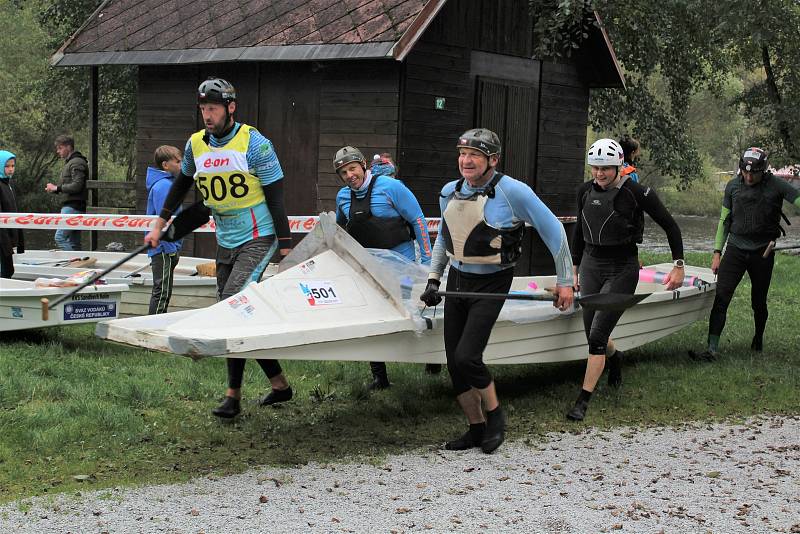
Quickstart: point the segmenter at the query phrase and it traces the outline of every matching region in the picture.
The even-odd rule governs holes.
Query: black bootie
[[[387,388],[391,385],[388,378],[386,364],[383,362],[370,362],[370,366],[373,377],[373,381],[366,387],[370,390],[378,390]]]
[[[763,351],[763,336],[759,336],[757,335],[753,337],[750,349],[759,352]]]
[[[228,419],[233,418],[240,413],[240,400],[233,397],[227,396],[219,407],[212,409],[212,414],[218,417]]]
[[[502,409],[499,405],[496,409],[487,412],[487,418],[486,429],[481,444],[481,448],[484,453],[490,453],[494,451],[503,443],[506,423],[504,414]]]
[[[592,393],[582,389],[577,400],[576,401],[574,407],[567,413],[566,417],[571,420],[576,421],[581,421],[584,419]]]
[[[616,350],[614,354],[608,358],[608,366],[609,370],[608,375],[608,385],[617,388],[621,386],[622,382],[622,358],[623,354],[622,351]]]
[[[445,450],[464,450],[481,446],[485,430],[486,425],[483,423],[470,424],[469,429],[465,434],[458,438],[445,443]]]
[[[259,401],[259,406],[266,406],[286,402],[292,399],[293,395],[292,387],[288,387],[288,388],[281,390],[272,389],[269,393],[262,397]]]

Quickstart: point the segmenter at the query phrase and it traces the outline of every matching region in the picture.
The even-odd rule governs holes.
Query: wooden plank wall
[[[544,62],[542,66],[542,79],[540,99],[538,148],[537,193],[548,206],[559,216],[570,216],[576,213],[575,191],[584,180],[586,139],[588,120],[589,90],[574,64]]]
[[[332,163],[335,153],[344,146],[350,145],[360,149],[369,162],[373,154],[387,151],[396,156],[398,143],[398,120],[400,65],[393,60],[374,61],[330,62],[321,66],[322,80],[319,98],[319,135],[317,169],[317,187],[318,211],[335,210],[335,197],[342,184],[333,170]]]
[[[401,137],[399,152],[400,177],[416,195],[426,216],[439,217],[438,195],[444,184],[458,177],[457,154],[455,147],[459,135],[471,126],[474,112],[474,90],[470,75],[470,51],[465,48],[440,44],[424,38],[416,45],[405,61],[404,84],[403,91]],[[440,110],[435,109],[435,97],[445,97],[445,108]]]

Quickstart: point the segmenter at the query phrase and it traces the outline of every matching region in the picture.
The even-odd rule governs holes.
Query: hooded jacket
[[[146,177],[146,188],[148,192],[147,211],[147,215],[158,215],[161,211],[168,193],[171,187],[174,177],[168,172],[154,168],[148,166]],[[174,242],[161,241],[158,247],[148,249],[148,255],[151,256],[161,253],[171,254],[180,251],[182,244],[182,239]]]
[[[65,164],[61,172],[57,192],[66,195],[62,201],[62,206],[69,206],[81,212],[85,212],[88,198],[88,191],[86,186],[86,182],[88,178],[88,160],[79,152],[75,151],[67,157]]]
[[[5,175],[5,166],[9,159],[17,159],[14,154],[5,150],[0,150],[0,212],[13,213],[18,211],[16,196],[10,177]],[[17,246],[17,252],[20,253],[24,252],[24,241],[21,229],[9,228],[0,228],[0,254],[7,256],[11,256],[13,252],[12,248]]]

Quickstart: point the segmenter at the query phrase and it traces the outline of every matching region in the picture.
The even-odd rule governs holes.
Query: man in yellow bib
[[[206,128],[193,134],[186,145],[180,175],[175,178],[155,227],[144,239],[154,247],[158,246],[161,231],[194,183],[215,220],[217,244],[216,270],[218,299],[222,301],[241,291],[248,282],[259,280],[276,250],[283,256],[291,250],[291,236],[283,200],[283,172],[272,144],[253,127],[236,122],[233,116],[236,109],[236,91],[230,83],[220,78],[210,78],[199,85],[198,103]],[[241,387],[246,359],[228,358],[228,387],[224,401],[211,413],[222,418],[234,418],[240,411]],[[293,394],[277,360],[256,360],[270,380],[272,390],[259,401],[262,406],[291,400]]]

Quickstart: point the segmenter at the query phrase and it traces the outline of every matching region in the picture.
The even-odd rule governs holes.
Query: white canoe
[[[108,340],[196,358],[208,356],[316,360],[343,360],[445,363],[442,329],[442,306],[419,313],[416,301],[425,284],[425,268],[408,273],[413,283],[409,298],[405,299],[399,280],[326,216],[321,216],[320,223],[281,265],[282,272],[257,284],[253,283],[237,295],[206,309],[110,321],[97,324],[96,334]],[[585,359],[587,350],[580,309],[559,314],[549,302],[507,301],[483,357],[487,363],[534,363]],[[624,314],[612,336],[622,351],[659,339],[707,316],[713,301],[715,284],[709,269],[687,266],[687,274],[702,277],[709,285],[664,291],[662,285],[641,283],[636,292],[653,293]],[[515,277],[513,290],[525,290],[533,280],[540,288],[555,285],[554,277]],[[651,267],[662,270],[671,267],[665,264]]]
[[[46,321],[42,319],[42,310],[41,299],[46,298],[52,301],[73,289],[72,287],[49,288],[36,288],[33,282],[0,278],[0,331],[8,331],[96,322],[115,318],[119,316],[121,296],[129,288],[123,284],[96,285],[87,287],[50,310]]]

